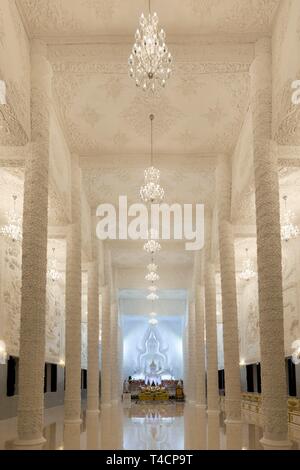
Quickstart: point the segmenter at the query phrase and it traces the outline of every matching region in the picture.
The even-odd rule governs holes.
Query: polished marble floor
[[[120,405],[102,410],[100,416],[89,416],[84,411],[81,425],[73,425],[63,426],[63,406],[46,410],[44,435],[46,439],[44,449],[58,450],[71,449],[96,449],[155,450],[173,450],[240,449],[245,450],[262,449],[259,441],[262,436],[262,430],[256,425],[244,423],[240,425],[224,425],[223,414],[217,415],[208,415],[201,409],[181,403],[133,403],[129,409]],[[14,449],[13,443],[16,433],[16,418],[0,422],[0,449]],[[300,443],[294,442],[293,449],[300,449]]]

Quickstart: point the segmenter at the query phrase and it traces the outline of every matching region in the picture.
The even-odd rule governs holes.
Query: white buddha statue
[[[142,348],[138,348],[139,353],[138,356],[138,366],[135,375],[138,376],[142,376],[147,384],[152,385],[152,384],[159,385],[161,384],[162,376],[168,378],[172,377],[171,371],[168,365],[168,360],[167,353],[168,347],[164,348],[162,346],[162,341],[156,326],[152,326],[148,328],[143,340],[143,344]]]

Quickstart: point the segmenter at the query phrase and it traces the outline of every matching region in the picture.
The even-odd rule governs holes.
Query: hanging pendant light
[[[143,201],[147,203],[147,202],[154,203],[158,203],[162,201],[164,197],[164,189],[161,187],[159,182],[160,178],[160,173],[159,169],[155,168],[153,165],[153,125],[154,115],[150,113],[149,119],[150,117],[151,139],[151,147],[150,166],[144,172],[144,184],[140,190],[140,196]]]
[[[160,251],[161,250],[161,246],[159,242],[156,241],[158,240],[150,239],[145,243],[143,248],[144,248],[145,251],[151,254],[154,254]]]
[[[1,226],[0,233],[4,236],[9,238],[14,242],[23,240],[22,239],[22,221],[21,217],[19,217],[16,211],[16,205],[17,197],[18,196],[14,195],[12,196],[13,200],[13,210],[7,213],[8,221],[9,222],[2,227]]]
[[[157,300],[159,299],[159,297],[156,293],[152,292],[151,293],[147,295],[147,300],[152,300],[150,301]]]
[[[149,286],[148,289],[150,292],[156,292],[158,290],[157,286],[156,286],[152,284],[152,285]]]
[[[292,238],[295,238],[299,236],[299,227],[292,222],[295,217],[295,215],[292,211],[287,209],[287,197],[286,194],[283,198],[284,202],[284,210],[283,215],[281,221],[281,239],[287,242]]]
[[[159,280],[160,278],[160,276],[155,272],[152,272],[148,273],[145,277],[145,279],[148,281],[154,282]]]
[[[165,43],[166,35],[163,29],[158,30],[159,19],[156,13],[151,14],[151,0],[149,0],[149,12],[148,17],[142,13],[140,20],[140,27],[135,34],[135,42],[133,46],[132,51],[128,60],[129,72],[130,77],[135,81],[137,87],[141,87],[145,91],[149,89],[154,92],[157,85],[165,87],[167,81],[171,74],[172,61],[172,57]]]

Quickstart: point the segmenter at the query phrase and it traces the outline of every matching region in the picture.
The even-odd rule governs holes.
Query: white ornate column
[[[251,66],[250,74],[251,78],[251,105],[253,121],[254,162],[257,234],[257,253],[258,275],[260,340],[261,358],[262,404],[264,427],[264,434],[261,443],[267,449],[279,449],[289,447],[288,434],[287,407],[287,391],[285,365],[283,311],[281,243],[279,191],[276,154],[271,143],[272,95],[272,71],[271,42],[269,38],[262,38],[255,44],[255,58]]]
[[[216,174],[217,205],[218,211],[219,243],[221,276],[223,328],[224,358],[225,382],[225,400],[226,422],[237,422],[241,420],[241,392],[239,358],[239,343],[238,326],[237,303],[235,266],[234,239],[231,221],[231,170],[230,159],[225,155],[219,155]]]
[[[218,377],[218,366],[217,343],[217,331],[216,308],[216,298],[215,275],[215,269],[213,264],[207,259],[205,267],[205,310],[206,318],[205,316],[206,332],[206,354],[207,376],[207,414],[219,414],[219,400]]]
[[[195,321],[195,344],[196,352],[195,350],[196,360],[195,368],[196,376],[196,403],[197,407],[201,408],[206,409],[206,390],[205,367],[205,343],[204,320],[204,286],[199,284],[196,288]]]
[[[64,413],[65,411],[65,423],[79,423],[81,412],[81,171],[78,165],[78,161],[77,157],[73,155],[72,162],[72,224],[68,227],[67,244],[66,269],[66,293],[65,312],[66,316],[65,325],[65,367],[66,375]]]
[[[87,414],[99,414],[99,289],[98,266],[98,261],[95,260],[89,263],[88,278],[88,359],[87,382]]]
[[[24,195],[23,220],[22,275],[21,312],[19,370],[19,386],[17,426],[18,430],[18,438],[15,445],[38,445],[43,443],[44,401],[45,326],[47,254],[48,204],[49,137],[49,104],[51,97],[51,87],[52,69],[46,58],[48,50],[44,44],[37,42],[33,42],[31,52],[31,129],[32,149],[31,154],[26,163]]]
[[[219,412],[218,414],[214,413],[212,413],[207,415],[207,450],[220,450],[220,421]]]
[[[110,327],[111,319],[110,302],[110,298],[109,287],[106,285],[101,288],[102,304],[102,330],[101,353],[101,407],[106,407],[111,406],[111,372],[110,349]]]
[[[112,404],[115,405],[119,402],[119,375],[118,352],[118,312],[117,303],[112,303],[111,306],[111,343],[110,347],[111,359],[111,392]]]
[[[190,405],[195,405],[196,395],[195,365],[196,357],[195,350],[195,305],[194,301],[190,301],[189,304],[188,329],[188,345],[187,343],[188,351],[188,400]]]

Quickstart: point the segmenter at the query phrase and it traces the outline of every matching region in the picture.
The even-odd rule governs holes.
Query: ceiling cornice
[[[269,34],[255,33],[235,34],[225,34],[225,33],[216,35],[200,34],[197,35],[193,34],[168,34],[168,45],[198,45],[221,44],[231,44],[235,45],[240,44],[254,44],[260,37],[271,37]],[[92,35],[88,34],[68,35],[57,35],[31,34],[30,39],[39,39],[50,45],[101,45],[105,44],[128,45],[132,45],[134,39],[134,35]],[[28,26],[25,19],[24,21],[27,32],[28,30]],[[21,13],[22,18],[25,16]]]

